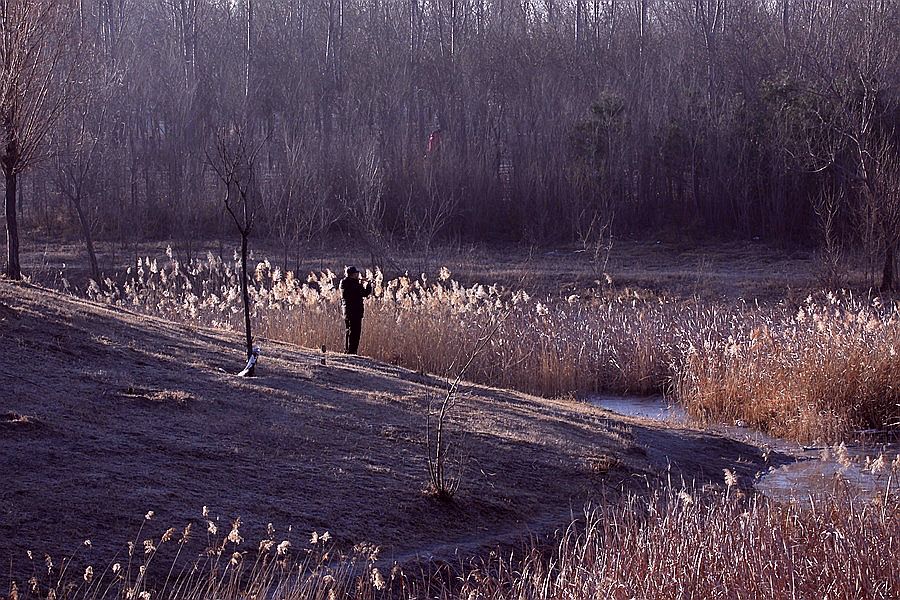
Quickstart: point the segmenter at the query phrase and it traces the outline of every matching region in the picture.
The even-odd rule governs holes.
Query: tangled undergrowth
[[[802,304],[715,303],[602,290],[590,297],[533,298],[523,290],[509,290],[493,285],[462,285],[444,268],[436,279],[403,277],[385,280],[381,272],[367,273],[375,285],[375,297],[368,302],[361,351],[369,356],[416,370],[442,374],[454,372],[485,330],[497,330],[466,376],[474,382],[547,396],[609,392],[635,394],[666,393],[701,421],[743,421],[766,432],[802,441],[839,439],[859,429],[882,429],[892,426],[900,412],[900,310],[896,304],[832,293],[811,296]],[[182,264],[170,255],[163,259],[141,259],[119,279],[90,285],[89,298],[182,322],[229,329],[240,327],[240,289],[237,265],[209,254],[206,260]],[[328,271],[300,279],[262,260],[253,271],[250,295],[256,334],[313,348],[340,349],[344,343],[336,274]]]

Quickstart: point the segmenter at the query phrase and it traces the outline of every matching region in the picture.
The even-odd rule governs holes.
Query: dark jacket
[[[340,281],[339,288],[341,295],[341,307],[344,318],[355,319],[361,319],[364,314],[364,310],[363,299],[372,293],[371,283],[364,285],[357,279],[349,277],[345,277]]]

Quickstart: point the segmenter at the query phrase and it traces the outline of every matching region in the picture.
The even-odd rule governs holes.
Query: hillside
[[[328,355],[324,365],[320,353],[264,340],[258,379],[247,380],[228,375],[242,366],[240,337],[230,333],[192,328],[90,303],[31,286],[0,281],[0,509],[0,562],[20,569],[26,550],[58,556],[71,553],[85,538],[94,541],[91,551],[102,562],[133,538],[147,510],[156,514],[147,528],[155,533],[193,521],[202,535],[201,508],[206,505],[223,530],[239,514],[249,550],[263,537],[270,521],[280,537],[304,547],[312,531],[329,531],[339,550],[365,541],[381,546],[383,558],[446,557],[564,526],[585,501],[629,487],[640,488],[669,465],[689,480],[720,482],[725,466],[748,476],[764,467],[759,449],[713,435],[618,419],[596,407],[571,401],[554,401],[471,385],[455,409],[450,435],[461,443],[466,457],[465,478],[456,501],[446,504],[427,495],[424,416],[429,401],[442,395],[442,380],[362,358]]]

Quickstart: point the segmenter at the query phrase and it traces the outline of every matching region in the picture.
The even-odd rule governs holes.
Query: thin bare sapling
[[[209,156],[209,162],[224,186],[224,205],[241,237],[241,273],[240,280],[244,319],[247,365],[238,375],[249,377],[255,376],[255,368],[259,353],[253,344],[249,303],[249,283],[247,266],[249,238],[254,226],[260,199],[254,186],[257,156],[263,144],[259,143],[254,146],[243,128],[233,125],[217,132],[214,155]]]
[[[508,309],[494,322],[485,334],[478,338],[468,355],[465,363],[452,379],[448,378],[448,386],[437,412],[437,421],[433,424],[434,408],[430,402],[426,414],[426,458],[430,484],[430,492],[440,500],[448,501],[452,499],[458,490],[464,474],[465,461],[460,453],[454,472],[451,466],[452,458],[459,449],[448,438],[448,422],[451,411],[458,399],[460,386],[466,373],[477,358],[486,348],[510,314]]]

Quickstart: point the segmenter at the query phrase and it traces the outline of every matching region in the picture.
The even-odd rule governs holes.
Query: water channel
[[[763,473],[755,483],[755,488],[769,498],[782,501],[807,501],[811,498],[827,496],[842,488],[860,499],[871,499],[891,488],[896,492],[898,483],[891,480],[892,463],[900,454],[900,432],[861,432],[853,443],[836,446],[804,446],[767,435],[740,425],[726,425],[702,426],[695,424],[680,406],[669,404],[662,396],[642,398],[614,396],[597,396],[590,399],[591,403],[616,414],[668,424],[674,427],[695,428],[726,436],[742,442],[773,450],[792,457],[794,461]]]

